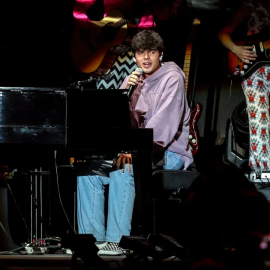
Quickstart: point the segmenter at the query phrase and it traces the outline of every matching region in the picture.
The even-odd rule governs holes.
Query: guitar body
[[[189,134],[189,146],[194,157],[198,149],[199,143],[199,138],[197,128],[197,121],[201,111],[201,106],[198,102],[193,107],[194,102],[195,92],[195,81],[194,81],[191,98],[190,107],[191,112],[190,114],[189,125],[190,129]],[[188,91],[190,67],[191,63],[191,59],[193,47],[193,43],[194,37],[191,36],[196,36],[195,29],[197,29],[193,27],[200,25],[200,20],[196,18],[193,22],[193,26],[189,38],[190,42],[187,43],[186,48],[183,70],[186,76],[185,88],[186,92]],[[197,64],[196,66],[195,73],[197,70]]]
[[[96,70],[99,66],[104,58],[106,53],[110,48],[115,46],[121,43],[125,40],[127,33],[127,25],[125,21],[123,21],[123,13],[117,10],[112,10],[107,16],[100,21],[94,21],[88,22],[87,28],[83,29],[77,25],[74,31],[71,42],[71,56],[74,64],[79,71],[86,73],[90,73]]]
[[[255,61],[253,61],[249,64],[245,63],[240,59],[234,53],[229,50],[228,53],[227,59],[228,69],[231,75],[233,76],[237,76],[244,77],[249,75],[256,69],[260,66],[264,64],[270,64],[270,50],[269,48],[270,44],[270,40],[264,41],[266,42],[262,42],[259,40],[254,40],[253,42],[251,41],[241,41],[235,42],[236,45],[241,46],[250,46],[254,45],[256,47],[252,50],[256,51],[257,57]]]
[[[196,103],[194,107],[191,111],[189,123],[190,128],[189,137],[189,145],[191,149],[193,156],[195,155],[198,149],[199,145],[199,138],[197,130],[197,122],[201,112],[201,105],[198,103]]]

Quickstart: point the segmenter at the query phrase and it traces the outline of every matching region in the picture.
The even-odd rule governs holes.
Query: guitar
[[[231,75],[234,76],[238,76],[243,77],[251,73],[254,69],[259,67],[261,65],[266,64],[270,64],[270,39],[266,41],[263,41],[265,42],[255,40],[252,42],[243,41],[239,41],[235,42],[236,45],[241,46],[253,46],[253,50],[256,54],[257,56],[256,60],[253,61],[249,64],[245,63],[236,55],[231,51],[229,49],[228,53],[227,60],[228,69]]]
[[[254,69],[264,64],[270,64],[270,42],[269,35],[270,27],[266,27],[262,32],[257,34],[248,36],[241,40],[234,40],[234,43],[239,46],[253,46],[253,50],[257,55],[256,59],[248,64],[243,62],[241,59],[228,49],[227,60],[227,67],[229,72],[231,76],[236,76],[243,77],[250,74]]]
[[[113,10],[108,13],[106,17],[99,21],[91,21],[87,23],[87,28],[81,29],[78,24],[75,28],[71,41],[71,56],[74,64],[79,71],[86,73],[90,73],[94,71],[98,68],[105,56],[107,51],[112,47],[122,43],[126,39],[127,33],[127,26],[128,20],[124,19],[121,11],[117,10]]]
[[[200,114],[201,110],[201,105],[197,103],[196,102],[194,106],[195,88],[195,83],[194,81],[191,97],[190,107],[191,111],[189,123],[190,128],[189,139],[189,145],[191,149],[192,154],[195,155],[198,149],[199,144],[197,128],[197,120]],[[192,51],[193,44],[192,44],[191,40],[193,40],[195,31],[194,30],[194,26],[200,25],[200,20],[196,18],[196,19],[193,20],[193,25],[188,43],[187,43],[185,55],[184,62],[183,70],[186,76],[185,88],[186,92],[188,91],[189,79],[190,68]],[[197,62],[196,64],[196,68],[195,72],[197,69]]]

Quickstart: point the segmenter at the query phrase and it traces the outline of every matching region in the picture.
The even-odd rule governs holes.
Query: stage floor
[[[28,270],[33,269],[43,269],[41,270],[50,269],[58,269],[65,270],[84,269],[84,263],[79,257],[75,268],[72,268],[72,260],[71,262],[72,255],[68,254],[63,254],[62,252],[58,252],[54,254],[32,255],[0,255],[0,270],[19,269],[21,270],[26,269]],[[112,269],[120,269],[125,266],[122,261],[126,258],[125,254],[120,256],[100,256],[105,263]],[[178,259],[174,257],[171,257],[159,263],[159,266],[164,263],[164,269],[184,269],[185,267],[178,268],[184,264]],[[141,261],[137,264],[130,267],[124,269],[145,269],[146,264]],[[146,268],[151,270],[151,264],[155,268],[157,267],[152,264],[154,262],[149,257],[149,267]],[[94,267],[90,269],[98,269]]]

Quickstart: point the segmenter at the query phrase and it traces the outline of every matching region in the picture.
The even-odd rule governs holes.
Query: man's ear
[[[134,63],[135,62],[136,64],[136,60],[135,55],[136,54],[132,53]]]
[[[160,61],[162,61],[163,57],[163,53],[162,52],[159,58]]]

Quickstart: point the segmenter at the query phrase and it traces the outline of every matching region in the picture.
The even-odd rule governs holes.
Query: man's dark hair
[[[136,51],[141,50],[146,50],[157,49],[160,53],[164,51],[164,44],[163,40],[159,35],[159,34],[151,30],[144,30],[135,35],[132,41],[131,48],[133,53],[135,54]]]

